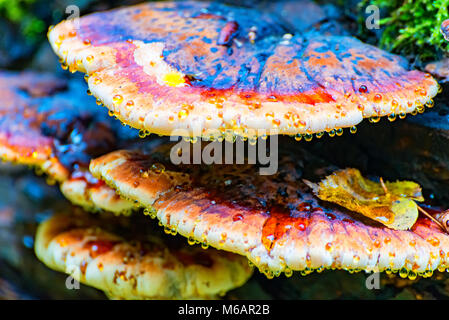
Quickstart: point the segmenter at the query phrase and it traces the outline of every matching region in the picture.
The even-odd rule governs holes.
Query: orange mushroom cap
[[[122,199],[101,181],[94,179],[87,169],[91,157],[100,155],[113,150],[120,144],[118,136],[127,141],[136,137],[133,131],[124,129],[97,109],[96,104],[84,95],[85,85],[80,81],[66,81],[53,76],[30,73],[17,73],[0,71],[0,155],[3,160],[37,167],[38,172],[47,173],[50,182],[56,181],[61,183],[61,190],[73,202],[92,210],[97,210],[101,208],[115,212],[129,212],[133,206]]]
[[[214,250],[204,251],[200,248],[191,248],[175,239],[168,238],[156,230],[153,224],[142,221],[138,224],[130,224],[127,218],[118,218],[110,216],[99,218],[95,218],[83,212],[72,212],[68,208],[65,214],[57,214],[42,223],[39,227],[36,235],[35,250],[37,257],[49,267],[55,270],[69,274],[76,280],[104,291],[109,298],[120,299],[188,299],[211,298],[242,285],[251,277],[252,271],[244,257]]]
[[[72,70],[86,72],[89,76],[89,88],[121,121],[135,128],[164,135],[205,136],[209,131],[222,133],[227,130],[242,136],[258,135],[254,130],[267,130],[266,134],[296,134],[313,133],[354,126],[365,118],[412,112],[429,102],[437,94],[438,84],[430,75],[410,69],[406,60],[349,37],[305,35],[291,35],[270,16],[251,9],[233,7],[214,3],[187,1],[149,3],[88,15],[76,21],[64,21],[49,31],[48,37],[54,50]]]
[[[303,178],[314,180],[335,170],[300,148],[286,145],[280,151],[278,172],[272,176],[259,175],[257,165],[172,165],[168,157],[170,145],[150,151],[148,155],[139,151],[117,151],[91,161],[90,169],[94,176],[103,180],[124,197],[137,202],[144,208],[146,214],[159,219],[168,233],[178,233],[188,238],[190,243],[200,243],[204,248],[210,246],[243,255],[270,277],[284,271],[288,276],[294,269],[307,273],[325,268],[334,269],[377,271],[401,271],[401,275],[414,277],[418,274],[431,274],[431,270],[447,268],[449,263],[449,237],[436,223],[425,217],[419,217],[412,229],[405,231],[393,230],[336,205],[318,200],[311,189],[303,182]]]

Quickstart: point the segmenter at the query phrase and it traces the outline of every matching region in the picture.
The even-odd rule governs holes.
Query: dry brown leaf
[[[414,182],[407,181],[388,182],[384,183],[381,178],[379,183],[364,178],[358,169],[348,168],[347,169],[336,171],[317,184],[305,181],[313,190],[316,196],[322,200],[332,202],[363,215],[396,230],[408,230],[413,226],[418,217],[418,208],[415,201],[424,201],[420,186]]]

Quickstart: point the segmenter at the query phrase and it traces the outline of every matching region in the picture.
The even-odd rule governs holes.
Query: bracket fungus
[[[144,213],[158,219],[167,233],[184,235],[191,244],[199,243],[204,248],[210,246],[243,255],[270,278],[283,272],[288,276],[296,269],[304,274],[325,269],[336,269],[397,272],[403,277],[415,278],[419,275],[430,275],[434,269],[443,270],[449,266],[449,236],[433,221],[427,217],[420,216],[410,230],[394,230],[342,208],[319,200],[302,180],[304,172],[310,177],[315,172],[329,172],[333,170],[302,149],[284,145],[279,158],[279,171],[273,176],[257,175],[257,165],[172,165],[164,148],[148,151],[116,151],[91,161],[90,170],[95,177],[103,180],[125,198],[138,202],[144,209]],[[156,166],[165,170],[154,170]]]
[[[104,215],[90,216],[82,211],[56,215],[41,224],[36,235],[35,254],[50,268],[71,274],[78,280],[104,291],[111,298],[143,299],[174,298],[211,298],[243,284],[251,275],[253,265],[270,278],[299,271],[304,275],[323,269],[397,273],[402,277],[430,276],[434,270],[449,270],[449,212],[414,202],[423,200],[420,186],[414,183],[377,183],[363,178],[357,169],[340,170],[308,152],[293,141],[281,140],[278,151],[277,172],[270,176],[258,174],[262,164],[174,164],[171,158],[174,144],[164,143],[164,139],[149,139],[138,145],[134,141],[151,133],[167,136],[184,136],[189,149],[195,147],[187,143],[219,135],[228,142],[241,135],[243,142],[255,146],[259,135],[288,135],[309,141],[313,135],[341,135],[345,127],[355,134],[357,125],[366,117],[376,124],[385,115],[390,120],[424,112],[440,89],[436,80],[429,74],[413,69],[405,58],[389,53],[351,37],[317,30],[296,33],[271,13],[206,1],[160,1],[91,14],[78,19],[64,21],[49,29],[48,38],[64,69],[83,72],[91,94],[110,111],[103,113],[80,95],[84,90],[81,80],[66,81],[51,76],[0,72],[0,156],[5,160],[33,166],[61,185],[62,193],[74,203],[92,211],[105,210],[120,214],[141,207],[144,214],[158,220],[166,234],[185,236],[190,245],[199,244],[208,251],[162,238],[144,216],[118,217]],[[446,20],[440,30],[448,38],[449,24]],[[140,131],[124,128],[109,115]]]
[[[17,73],[0,71],[0,93],[2,97],[0,101],[0,155],[2,160],[35,167],[38,174],[46,173],[48,183],[60,183],[62,192],[73,202],[90,210],[102,209],[117,213],[128,213],[135,206],[120,198],[115,192],[89,173],[88,166],[91,157],[100,155],[119,147],[118,136],[123,140],[129,141],[137,137],[131,129],[127,130],[98,111],[96,105],[83,94],[85,86],[81,81],[72,80],[68,82],[54,76],[31,73]]]
[[[127,218],[108,217],[94,218],[82,212],[76,212],[68,214],[57,214],[45,221],[39,226],[36,237],[35,251],[38,258],[52,269],[69,274],[76,280],[104,291],[109,298],[120,299],[189,299],[212,298],[244,284],[253,273],[244,257],[214,250],[204,252],[199,248],[191,248],[173,239],[168,239],[146,224],[140,225],[140,230],[135,225],[130,227]]]
[[[296,135],[329,132],[347,127],[352,128],[365,118],[370,118],[376,123],[381,116],[405,115],[432,104],[432,98],[437,94],[438,84],[430,75],[411,69],[406,60],[350,37],[306,35],[293,35],[270,16],[248,8],[237,8],[215,3],[190,1],[173,3],[168,1],[144,4],[96,13],[80,18],[76,23],[72,20],[64,21],[49,30],[48,37],[53,49],[70,70],[85,72],[89,77],[89,88],[117,118],[134,128],[163,135],[207,136],[211,133],[251,136],[257,135],[257,130],[268,130],[267,134],[281,134]]]

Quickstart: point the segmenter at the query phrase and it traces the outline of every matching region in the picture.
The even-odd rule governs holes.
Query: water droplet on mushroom
[[[396,114],[394,113],[392,113],[388,115],[388,119],[391,123],[392,122],[396,120]]]
[[[304,134],[303,136],[305,140],[305,141],[309,142],[313,139],[313,135],[309,133]]]
[[[365,93],[368,92],[368,88],[364,85],[361,85],[359,88],[359,92],[361,93]]]
[[[113,99],[113,104],[117,106],[118,105],[120,105],[123,101],[123,97],[119,94],[118,94],[114,96]]]

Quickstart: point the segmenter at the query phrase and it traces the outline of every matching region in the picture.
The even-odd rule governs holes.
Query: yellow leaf
[[[415,201],[424,201],[419,184],[410,181],[384,182],[382,180],[375,182],[364,178],[358,169],[348,168],[333,173],[317,184],[305,181],[312,189],[317,197],[325,201],[335,203],[352,211],[354,211],[383,224],[390,228],[397,230],[406,230],[411,228],[416,221],[418,216],[418,209]]]

